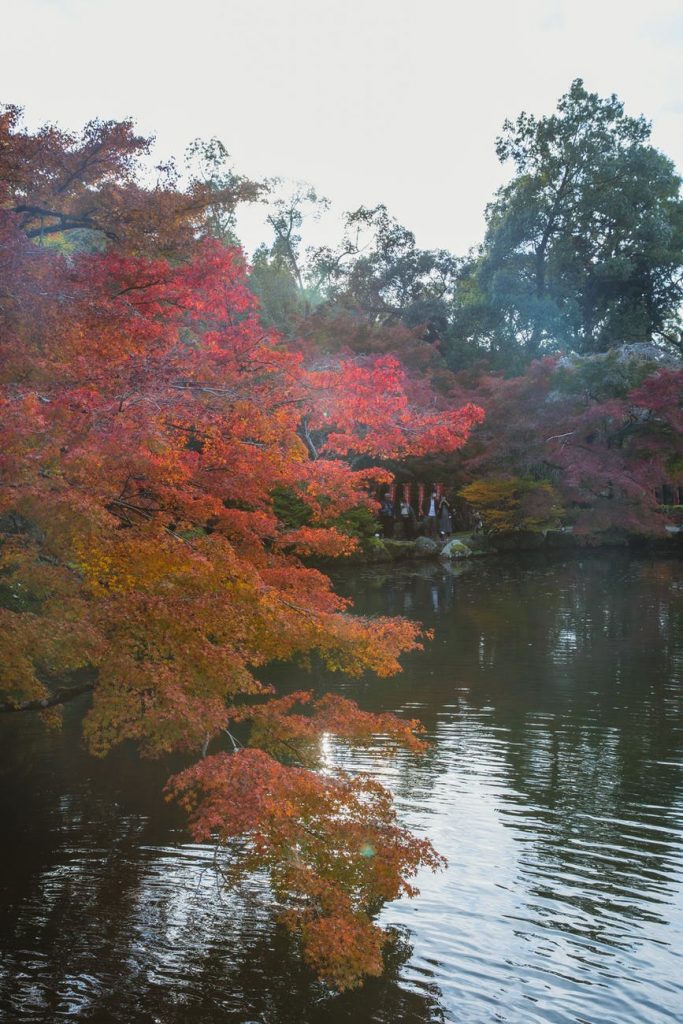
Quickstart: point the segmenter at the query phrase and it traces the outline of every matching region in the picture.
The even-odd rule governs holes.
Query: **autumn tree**
[[[18,225],[28,238],[43,242],[53,237],[78,232],[87,235],[93,244],[106,244],[126,252],[174,258],[187,252],[210,221],[233,211],[238,203],[257,199],[264,187],[232,173],[219,172],[227,155],[215,140],[207,144],[196,143],[192,152],[195,158],[202,154],[204,167],[196,170],[184,189],[179,187],[180,174],[172,161],[153,167],[148,160],[153,140],[136,134],[132,121],[90,121],[78,135],[48,124],[34,134],[22,128],[20,107],[0,106],[0,178],[4,191],[2,206],[16,214]]]
[[[2,120],[0,230],[0,634],[3,652],[0,709],[7,714],[38,711],[53,722],[64,703],[88,691],[91,701],[84,725],[86,741],[97,756],[128,739],[149,757],[184,752],[189,766],[170,780],[166,794],[186,807],[195,838],[222,843],[234,872],[266,868],[282,905],[283,920],[301,939],[305,957],[326,981],[343,989],[380,970],[384,934],[371,917],[382,901],[414,892],[411,879],[420,866],[441,863],[431,846],[400,827],[388,792],[369,777],[318,772],[322,733],[359,745],[382,733],[388,748],[423,749],[418,722],[365,712],[348,700],[302,691],[282,699],[260,680],[258,670],[272,659],[321,660],[328,668],[349,674],[397,672],[400,653],[420,647],[420,628],[406,620],[354,616],[321,572],[305,564],[307,555],[344,555],[356,542],[330,521],[369,500],[367,484],[388,478],[382,469],[354,470],[350,461],[360,453],[372,460],[430,450],[460,448],[482,412],[473,406],[439,412],[395,356],[343,357],[315,366],[261,323],[242,254],[199,231],[216,187],[143,184],[132,165],[145,146],[128,123],[94,123],[78,138],[49,127],[31,137],[10,109]],[[79,229],[99,234],[107,243],[90,251],[39,244]],[[303,526],[279,518],[277,494],[293,492],[309,511]]]
[[[461,466],[468,479],[462,494],[481,510],[486,523],[493,529],[540,529],[555,525],[559,518],[580,533],[595,536],[608,529],[662,536],[667,520],[659,507],[658,490],[665,481],[678,486],[682,479],[683,453],[681,407],[683,372],[675,359],[662,361],[656,349],[635,346],[591,357],[550,358],[532,363],[525,374],[507,380],[499,376],[483,377],[467,390],[486,411],[486,421],[472,436],[462,454]]]

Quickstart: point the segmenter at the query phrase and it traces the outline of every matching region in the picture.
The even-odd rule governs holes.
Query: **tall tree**
[[[231,165],[229,152],[221,140],[215,137],[207,140],[197,138],[186,148],[185,159],[186,175],[189,179],[191,189],[200,189],[206,201],[202,216],[201,231],[227,245],[239,245],[236,229],[236,210],[238,202],[260,198],[267,190],[267,183],[255,183],[238,174]]]
[[[303,246],[302,228],[305,221],[318,220],[329,207],[329,201],[318,194],[312,186],[300,183],[286,195],[281,192],[282,181],[273,178],[268,183],[272,193],[266,220],[273,233],[271,241],[260,245],[255,251],[251,264],[249,282],[251,289],[258,296],[263,323],[274,327],[290,338],[296,337],[300,330],[302,323],[319,303],[321,298],[315,279],[311,276],[307,250]]]
[[[642,117],[628,117],[617,97],[601,98],[577,79],[558,103],[556,114],[539,119],[524,112],[513,122],[507,121],[497,142],[498,157],[515,165],[513,181],[501,188],[487,210],[487,234],[479,256],[468,272],[469,285],[461,293],[460,326],[474,338],[504,350],[520,345],[527,358],[565,347],[584,353],[603,351],[617,343],[655,340],[680,349],[683,248],[683,205],[679,196],[680,180],[671,161],[649,144],[650,124]]]
[[[422,326],[425,340],[434,341],[444,333],[458,264],[457,260],[445,250],[422,250],[417,247],[414,234],[396,221],[382,204],[374,208],[361,207],[346,215],[345,234],[341,244],[335,249],[323,247],[313,254],[311,274],[318,279],[323,290],[335,304],[358,309],[372,322],[384,324],[403,323],[411,327]]]

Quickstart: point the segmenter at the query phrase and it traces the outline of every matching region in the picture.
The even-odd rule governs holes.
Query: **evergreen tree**
[[[566,347],[582,353],[600,352],[622,342],[654,341],[681,350],[680,309],[682,293],[681,270],[683,263],[683,205],[679,196],[680,180],[671,161],[649,144],[650,126],[644,117],[628,117],[615,94],[606,99],[587,91],[579,78],[575,80],[552,116],[539,118],[523,112],[514,122],[506,121],[496,146],[500,160],[514,162],[515,175],[487,208],[487,233],[481,250],[462,275],[455,315],[455,336],[498,356],[504,363],[520,346],[525,359]]]

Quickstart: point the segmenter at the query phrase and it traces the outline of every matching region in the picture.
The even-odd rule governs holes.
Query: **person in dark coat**
[[[439,535],[441,539],[447,539],[452,534],[452,528],[451,507],[444,495],[439,502],[438,511],[438,525]]]
[[[404,539],[409,540],[414,540],[417,532],[417,525],[416,516],[412,506],[409,502],[404,499],[400,502],[399,517],[403,531]]]
[[[384,536],[388,538],[393,537],[395,519],[394,506],[389,493],[383,496],[380,508],[380,519]]]

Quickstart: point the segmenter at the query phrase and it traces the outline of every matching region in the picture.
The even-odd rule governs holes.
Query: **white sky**
[[[460,255],[483,237],[483,207],[509,173],[498,164],[493,142],[506,116],[514,117],[522,110],[548,114],[574,77],[583,77],[588,88],[605,95],[616,91],[631,114],[644,113],[654,123],[653,142],[683,167],[683,2],[673,0],[346,0],[0,0],[0,100],[24,105],[30,126],[49,120],[74,129],[89,119],[134,117],[142,133],[157,135],[159,156],[180,155],[191,138],[218,136],[228,146],[238,170],[254,177],[278,176],[309,181],[332,200],[336,211],[384,202],[399,220],[414,231],[421,247],[445,247]],[[260,212],[241,219],[241,231],[249,249],[264,235]],[[338,239],[337,221],[328,218],[308,241]]]

